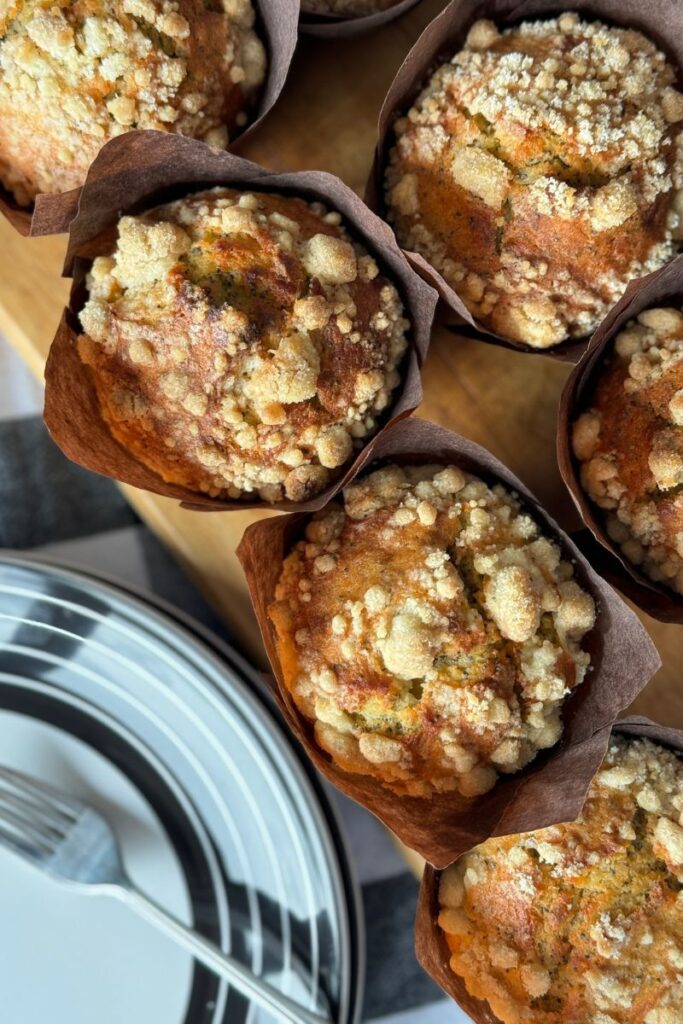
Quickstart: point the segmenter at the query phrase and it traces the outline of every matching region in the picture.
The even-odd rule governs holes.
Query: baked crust
[[[80,315],[85,334],[78,340],[81,357],[91,368],[101,408],[114,437],[163,479],[215,497],[302,501],[321,491],[378,426],[399,381],[408,328],[399,294],[361,244],[350,238],[337,213],[298,198],[220,188],[188,197],[136,217],[122,217],[114,254],[97,258],[87,279],[89,298]]]
[[[573,452],[581,464],[580,476],[583,489],[598,506],[607,511],[606,530],[628,560],[639,567],[652,579],[683,595],[683,312],[672,308],[655,308],[643,312],[616,336],[614,349],[598,372],[591,407],[581,415],[572,427]]]
[[[451,951],[451,968],[463,978],[471,995],[488,1001],[495,1014],[506,1024],[678,1024],[683,1017],[683,827],[683,765],[673,753],[646,740],[614,737],[602,767],[591,785],[584,810],[576,822],[484,842],[447,869],[440,878],[440,923]]]
[[[265,75],[265,51],[254,29],[255,15],[252,0],[51,0],[7,0],[0,15],[0,181],[25,205],[39,192],[61,192],[81,185],[96,154],[107,141],[131,129],[155,129],[196,137],[223,149],[236,129],[246,123]]]
[[[628,281],[660,267],[674,255],[683,237],[683,96],[674,88],[675,72],[655,46],[640,33],[580,20],[576,14],[564,14],[554,20],[527,22],[501,32],[489,20],[474,23],[463,49],[436,71],[406,116],[396,121],[396,146],[391,150],[386,176],[387,212],[403,248],[421,253],[463,299],[471,313],[490,330],[506,338],[542,349],[590,333],[622,293]]]
[[[543,535],[513,495],[450,466],[388,467],[358,479],[344,490],[343,504],[334,503],[308,521],[304,537],[286,558],[270,610],[285,684],[303,715],[314,723],[316,740],[344,770],[373,776],[397,792],[420,796],[453,790],[470,797],[492,788],[499,772],[514,772],[557,741],[562,730],[560,714],[565,695],[582,681],[590,661],[579,642],[595,621],[594,601],[575,582],[571,565],[562,559],[559,547]]]

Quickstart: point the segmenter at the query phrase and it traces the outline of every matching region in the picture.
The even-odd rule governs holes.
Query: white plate
[[[57,1019],[72,1024],[93,1024],[93,1008],[97,1006],[97,1024],[131,1024],[179,1020],[178,1008],[188,1004],[193,972],[190,958],[115,900],[89,897],[81,890],[59,885],[7,851],[0,848],[0,890],[1,922],[0,988],[6,1020],[35,1024]],[[103,809],[120,837],[130,875],[142,889],[183,920],[190,921],[190,900],[181,864],[153,809],[125,775],[89,746],[64,731],[24,715],[4,711],[0,715],[0,749],[3,763],[25,770]],[[47,964],[49,974],[40,968]]]
[[[362,988],[362,949],[357,890],[351,878],[332,814],[315,780],[237,655],[224,649],[219,656],[183,626],[127,593],[82,575],[10,556],[0,559],[0,760],[45,778],[104,809],[117,828],[130,874],[144,890],[303,1004],[313,1007],[319,987],[327,994],[335,1019],[347,1024],[357,1020]],[[21,1024],[192,1024],[264,1024],[269,1019],[117,904],[62,888],[0,852],[0,986],[4,1019]]]

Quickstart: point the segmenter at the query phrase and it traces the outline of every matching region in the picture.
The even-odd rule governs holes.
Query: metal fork
[[[178,921],[136,889],[126,874],[117,838],[109,823],[102,815],[87,805],[13,769],[0,766],[0,844],[58,880],[82,886],[88,893],[115,896],[170,937],[214,973],[226,979],[243,995],[288,1024],[331,1024],[329,1016],[321,1016],[302,1007],[253,974],[249,969],[215,945]]]

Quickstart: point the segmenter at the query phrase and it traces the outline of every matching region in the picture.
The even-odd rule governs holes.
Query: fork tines
[[[0,766],[0,842],[24,854],[38,859],[49,856],[59,844],[78,817],[76,810],[64,798],[49,787],[13,769]]]

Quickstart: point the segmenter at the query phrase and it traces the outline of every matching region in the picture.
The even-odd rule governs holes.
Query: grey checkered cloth
[[[68,564],[98,571],[167,599],[239,648],[239,638],[229,635],[200,595],[151,532],[140,522],[112,482],[81,469],[65,459],[49,438],[41,420],[42,391],[6,343],[0,337],[0,548],[39,550]],[[367,986],[363,1020],[387,1024],[465,1024],[469,1019],[445,998],[417,964],[413,950],[413,923],[418,886],[383,827],[367,811],[331,790],[340,811],[363,892],[368,942]]]

